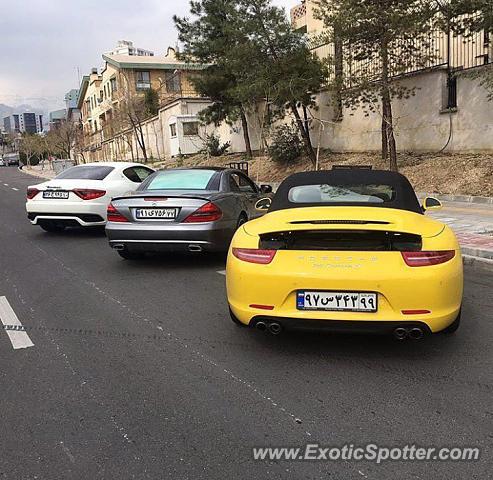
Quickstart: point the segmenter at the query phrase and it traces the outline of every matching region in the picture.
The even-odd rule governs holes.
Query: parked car
[[[27,187],[27,195],[26,208],[29,219],[33,225],[37,225],[49,232],[59,232],[70,226],[76,226],[87,227],[105,225],[106,221],[106,211],[112,197],[122,195],[135,190],[154,170],[141,164],[126,162],[99,162],[70,167],[55,178],[39,184]]]
[[[6,166],[2,156],[0,156],[0,167],[2,167]]]
[[[3,155],[3,165],[6,166],[19,166],[20,162],[20,160],[19,153],[8,153]]]
[[[231,239],[237,228],[250,219],[257,217],[263,213],[256,210],[255,205],[262,196],[272,191],[270,186],[264,185],[259,188],[244,172],[236,169],[205,167],[203,168],[184,168],[159,171],[148,177],[133,194],[113,199],[108,208],[108,220],[106,231],[110,246],[116,250],[124,259],[134,259],[146,252],[177,250],[194,252],[227,250]]]
[[[228,256],[226,272],[228,301],[233,322],[277,333],[284,329],[294,328],[389,332],[397,338],[419,338],[428,333],[456,331],[460,322],[463,282],[462,260],[457,239],[449,226],[424,215],[424,211],[441,208],[440,201],[428,197],[421,207],[409,181],[401,174],[385,171],[353,170],[335,170],[294,174],[281,184],[272,201],[263,199],[256,207],[269,210],[264,217],[249,222],[235,233]]]

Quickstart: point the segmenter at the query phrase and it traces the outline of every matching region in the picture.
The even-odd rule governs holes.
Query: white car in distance
[[[126,162],[97,162],[72,167],[64,171],[53,179],[27,188],[26,209],[30,222],[49,232],[60,232],[71,226],[89,227],[105,225],[108,205],[113,197],[120,196],[136,190],[139,186],[154,170],[142,164]]]

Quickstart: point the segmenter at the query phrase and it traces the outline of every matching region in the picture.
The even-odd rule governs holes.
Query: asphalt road
[[[48,234],[27,222],[24,209],[24,189],[37,181],[13,168],[0,168],[0,296],[6,297],[35,346],[14,351],[6,331],[0,330],[0,479],[291,479],[490,479],[493,432],[493,319],[493,274],[467,269],[462,328],[455,337],[439,335],[417,342],[400,343],[383,337],[288,334],[277,337],[236,327],[228,318],[223,275],[224,257],[168,256],[137,262],[124,261],[108,247],[103,233],[72,230],[60,235]],[[398,446],[413,444],[428,446],[476,446],[482,449],[480,462],[388,462],[378,465],[368,462],[290,461],[253,461],[253,446],[302,446],[310,443]]]

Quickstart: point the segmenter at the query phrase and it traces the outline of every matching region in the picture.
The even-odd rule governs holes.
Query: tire
[[[129,251],[126,249],[122,250],[117,250],[118,253],[123,259],[128,260],[139,260],[143,258],[145,254],[141,253],[133,252]]]
[[[245,327],[248,326],[239,321],[237,317],[234,314],[231,309],[230,307],[229,310],[230,317],[232,321],[236,326],[241,327]]]
[[[446,334],[451,334],[455,333],[458,329],[460,325],[461,317],[461,311],[459,311],[459,313],[456,319],[447,327],[443,330],[442,329],[441,333]]]
[[[238,219],[236,227],[236,230],[238,230],[242,225],[248,221],[248,219],[245,213],[241,213],[241,214]]]
[[[66,227],[62,225],[54,223],[48,222],[43,222],[38,225],[45,231],[51,233],[60,233],[64,231]]]

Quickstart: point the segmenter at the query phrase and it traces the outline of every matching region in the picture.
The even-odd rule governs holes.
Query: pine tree
[[[390,170],[397,171],[397,148],[394,133],[393,102],[395,98],[407,98],[415,94],[415,90],[393,80],[397,76],[427,66],[432,59],[434,54],[428,47],[431,41],[430,32],[434,11],[432,3],[419,0],[318,0],[318,15],[323,21],[327,29],[328,40],[334,43],[334,32],[337,32],[337,40],[341,42],[343,51],[343,78],[332,78],[331,84],[335,87],[342,84],[341,94],[343,105],[348,108],[355,109],[361,107],[368,113],[379,112],[382,120],[382,157],[388,159]]]
[[[202,112],[202,118],[217,125],[225,121],[231,123],[241,118],[247,156],[252,157],[252,151],[248,125],[246,106],[247,100],[241,94],[239,85],[249,65],[238,62],[238,58],[244,58],[249,45],[240,28],[241,24],[237,2],[233,0],[190,0],[190,13],[193,18],[175,16],[174,21],[179,33],[179,39],[183,46],[180,57],[190,62],[198,62],[207,67],[191,80],[199,94],[209,98],[212,102],[211,106]]]

